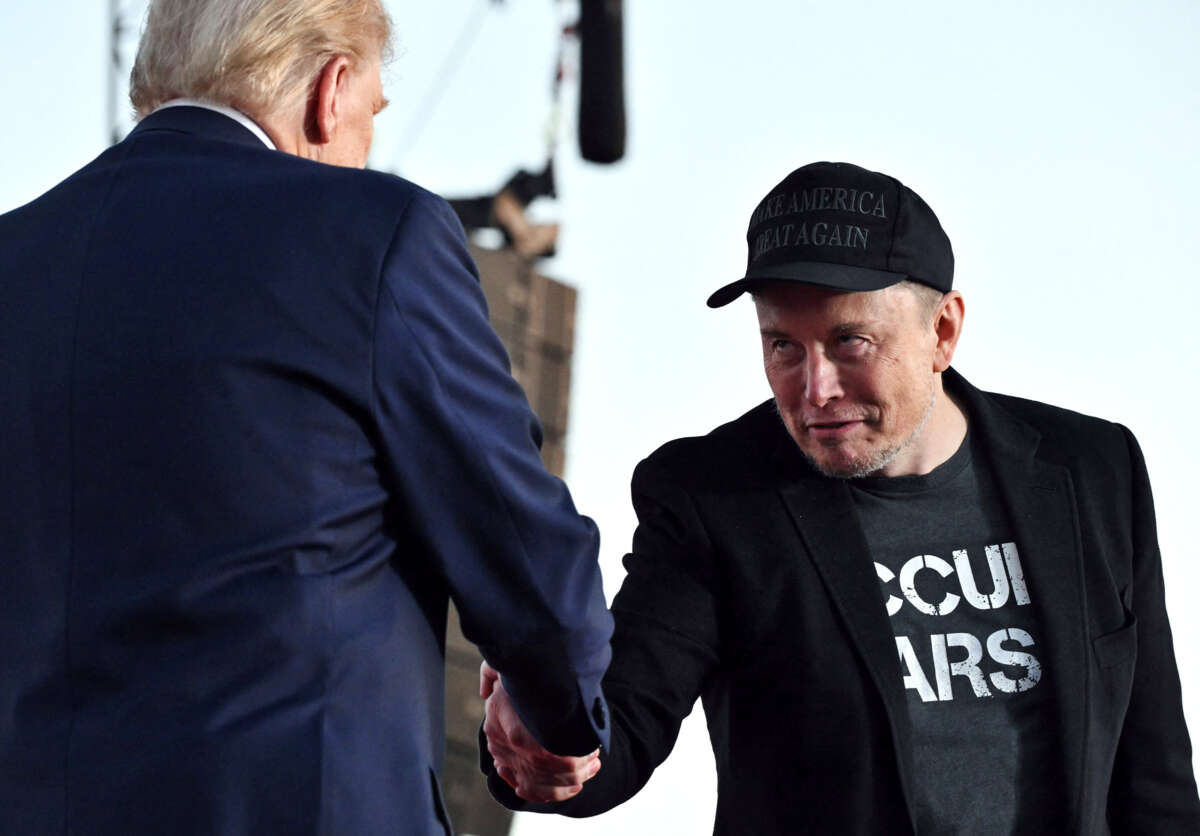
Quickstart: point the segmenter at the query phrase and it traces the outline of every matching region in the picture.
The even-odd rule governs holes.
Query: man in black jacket
[[[603,683],[612,711],[612,744],[599,758],[554,759],[533,746],[486,669],[490,786],[502,801],[582,817],[611,808],[635,794],[670,751],[682,719],[702,697],[718,766],[717,834],[878,833],[1199,833],[1200,812],[1167,617],[1149,482],[1137,443],[1124,427],[1038,403],[980,392],[949,367],[963,325],[963,299],[952,287],[953,259],[948,239],[928,205],[893,178],[844,164],[818,163],[794,171],[763,200],[750,220],[748,273],[708,299],[715,308],[749,291],[757,306],[765,368],[775,398],[704,437],[672,441],[640,464],[632,482],[639,523],[615,613],[614,661]]]

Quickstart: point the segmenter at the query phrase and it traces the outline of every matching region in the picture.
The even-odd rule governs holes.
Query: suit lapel
[[[1078,811],[1085,759],[1088,674],[1087,612],[1076,504],[1071,477],[1066,468],[1037,457],[1041,436],[1029,426],[992,406],[984,395],[956,375],[946,383],[961,397],[987,454],[1010,518],[1030,596],[1040,621],[1038,641],[1042,648],[1043,681],[1053,692],[1064,764],[1064,780],[1069,810]]]
[[[779,491],[804,546],[810,556],[883,702],[892,732],[903,791],[908,799],[911,770],[911,726],[901,682],[902,676],[895,641],[871,555],[860,525],[849,489],[844,481],[820,477],[808,467],[785,432],[776,454],[783,476]]]
[[[902,677],[894,637],[888,620],[878,578],[847,486],[841,481],[822,479],[801,479],[781,488],[781,494],[803,542],[826,586],[890,712],[908,715],[904,708],[903,693],[896,688]]]

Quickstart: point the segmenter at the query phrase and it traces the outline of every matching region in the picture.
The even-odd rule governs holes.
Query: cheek
[[[791,402],[798,394],[803,392],[803,376],[797,373],[797,369],[770,362],[765,362],[764,369],[769,386],[778,403],[785,406]]]
[[[919,420],[924,413],[928,404],[931,385],[929,379],[920,375],[912,374],[902,377],[898,376],[891,393],[888,411],[891,415],[893,421],[903,425],[901,429],[907,430],[909,424]]]
[[[888,355],[879,357],[879,362],[874,366],[865,385],[869,385],[881,402],[894,404],[906,400],[919,383],[916,366],[901,356]]]

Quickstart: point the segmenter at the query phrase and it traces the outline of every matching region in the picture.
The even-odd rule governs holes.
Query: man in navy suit
[[[378,0],[154,0],[133,73],[132,98],[142,120],[128,138],[37,200],[0,218],[0,361],[6,386],[0,405],[0,542],[0,832],[85,834],[449,834],[438,783],[442,753],[444,632],[448,598],[541,744],[559,754],[585,756],[607,743],[607,714],[600,682],[608,662],[611,627],[596,563],[597,533],[539,459],[540,431],[487,320],[484,300],[457,221],[441,199],[399,178],[363,170],[382,96],[379,71],[390,29]]]

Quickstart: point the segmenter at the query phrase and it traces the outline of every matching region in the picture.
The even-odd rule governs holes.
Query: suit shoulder
[[[1128,465],[1130,446],[1136,444],[1132,434],[1127,428],[1115,422],[1069,409],[1021,397],[988,392],[988,396],[999,407],[1035,429],[1041,436],[1040,448],[1043,455],[1069,465],[1085,464],[1091,467],[1123,468]]]
[[[1109,436],[1120,432],[1120,425],[1108,420],[1051,404],[1026,398],[998,393],[988,393],[988,397],[1004,409],[1043,432],[1069,436],[1081,434],[1085,436],[1094,435]]]
[[[349,171],[355,181],[349,186],[368,200],[384,201],[393,206],[398,201],[425,209],[451,212],[446,201],[440,196],[414,182],[395,174],[379,171],[365,169]]]
[[[471,273],[462,226],[450,205],[441,197],[419,185],[396,175],[378,171],[342,168],[292,157],[276,160],[269,170],[252,176],[263,177],[257,183],[272,205],[285,207],[297,237],[318,240],[332,230],[338,231],[341,251],[366,253],[379,264],[384,264],[389,256],[407,259],[416,257],[427,261],[450,254]]]
[[[452,215],[452,210],[442,197],[415,183],[397,175],[368,169],[352,169],[318,163],[281,154],[280,174],[282,178],[320,198],[340,212],[398,214],[404,211],[416,210],[443,216]]]

